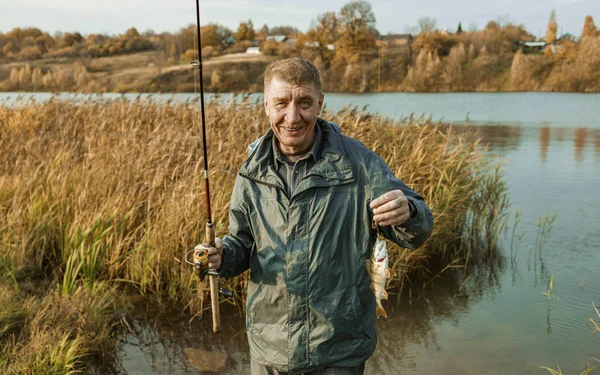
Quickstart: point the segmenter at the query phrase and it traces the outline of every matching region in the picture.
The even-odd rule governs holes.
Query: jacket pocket
[[[320,317],[314,323],[322,339],[326,340],[334,338],[337,340],[346,340],[355,338],[360,335],[360,331],[361,323],[359,318],[360,304],[357,289],[354,286],[339,290],[335,290],[323,295],[317,300],[313,302],[312,307],[314,312],[313,316]]]

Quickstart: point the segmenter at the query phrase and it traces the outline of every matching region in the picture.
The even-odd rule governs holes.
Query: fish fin
[[[386,300],[388,299],[388,295],[387,291],[383,290],[381,298]]]
[[[376,317],[379,318],[381,316],[385,316],[383,317],[387,318],[387,314],[383,307],[380,305],[376,307]]]
[[[391,277],[390,269],[386,269],[384,275],[385,273],[385,278],[388,279]]]
[[[393,277],[397,277],[397,273],[396,272],[393,268],[389,268],[388,270],[389,274]]]

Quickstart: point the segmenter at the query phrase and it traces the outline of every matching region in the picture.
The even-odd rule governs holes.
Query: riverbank
[[[454,63],[426,53],[411,65],[409,60],[390,67],[386,61],[397,58],[387,57],[382,60],[372,57],[369,63],[343,60],[336,65],[320,66],[325,91],[343,93],[413,92],[428,93],[475,92],[600,92],[600,57],[584,51],[597,51],[600,39],[585,42],[588,47],[565,61],[561,56],[549,56],[508,52],[493,54],[482,52]],[[33,92],[37,91],[94,93],[99,92],[129,93],[146,92],[192,93],[199,90],[198,72],[187,64],[194,59],[167,62],[159,59],[154,51],[105,57],[91,58],[62,57],[25,61],[0,61],[0,91],[12,91]],[[234,53],[205,59],[203,63],[203,84],[206,92],[223,93],[250,93],[263,91],[263,73],[268,63],[286,56]],[[458,45],[453,48],[459,56],[465,55],[464,46]]]
[[[203,238],[204,189],[199,115],[194,102],[160,104],[145,100],[70,103],[59,100],[0,108],[0,148],[5,156],[0,163],[0,255],[2,287],[0,321],[0,365],[15,373],[27,368],[41,374],[53,370],[67,373],[84,368],[94,361],[112,361],[116,345],[136,311],[130,302],[133,297],[171,304],[199,318],[206,306],[206,285],[199,284],[182,256]],[[351,109],[323,116],[339,122],[344,133],[357,138],[384,158],[398,177],[422,194],[434,212],[436,224],[432,238],[416,252],[392,246],[389,255],[400,277],[392,281],[391,289],[402,289],[408,275],[426,272],[428,263],[434,260],[455,266],[494,255],[507,201],[501,170],[488,162],[471,133],[458,132],[451,127],[418,120],[397,122]],[[249,101],[231,104],[208,103],[207,110],[211,185],[213,216],[218,236],[226,232],[229,197],[235,176],[246,155],[246,144],[266,131],[268,126],[261,103]],[[236,295],[226,302],[242,310],[247,274],[226,282]]]

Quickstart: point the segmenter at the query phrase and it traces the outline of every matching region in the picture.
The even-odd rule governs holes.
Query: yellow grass
[[[130,102],[122,100],[94,102],[92,98],[88,101],[72,103],[55,100],[42,104],[25,104],[12,108],[0,107],[0,238],[0,264],[6,265],[0,273],[0,281],[11,285],[10,304],[51,305],[49,317],[29,309],[9,309],[0,314],[0,340],[8,345],[0,355],[0,363],[21,367],[10,358],[23,358],[23,363],[38,363],[31,346],[69,338],[54,356],[64,369],[79,369],[82,356],[92,353],[110,353],[114,348],[107,344],[108,333],[119,320],[115,314],[124,304],[113,299],[115,287],[124,295],[140,294],[156,300],[167,299],[197,314],[203,310],[205,286],[198,283],[189,266],[183,260],[184,253],[203,240],[205,217],[202,148],[198,106],[195,102],[159,104],[142,100]],[[382,156],[398,176],[423,195],[434,212],[436,223],[432,238],[416,252],[392,246],[390,257],[400,277],[391,287],[398,287],[409,272],[424,270],[430,260],[435,259],[454,265],[492,254],[502,223],[506,197],[501,171],[488,164],[471,134],[458,132],[451,127],[408,119],[397,122],[349,109],[336,114],[324,114],[340,123],[344,133],[357,138]],[[246,145],[264,133],[268,126],[261,103],[246,101],[239,104],[208,103],[207,113],[213,216],[218,236],[227,232],[228,203],[237,171],[246,157]],[[247,274],[225,283],[236,293],[231,303],[239,304],[244,298]],[[82,308],[81,322],[61,318],[69,315],[69,308]],[[23,345],[34,332],[41,342]],[[89,340],[88,332],[102,332],[101,337]]]

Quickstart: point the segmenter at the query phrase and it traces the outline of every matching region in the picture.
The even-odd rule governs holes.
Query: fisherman
[[[239,171],[231,197],[229,217],[229,234],[222,239],[216,237],[215,246],[198,245],[209,250],[209,268],[219,271],[220,277],[230,278],[250,269],[246,313],[246,327],[250,350],[252,375],[275,374],[348,375],[363,374],[365,362],[373,353],[377,344],[375,298],[370,288],[371,281],[365,263],[369,258],[378,234],[371,223],[378,223],[380,234],[404,247],[417,248],[430,236],[434,218],[422,197],[397,179],[382,159],[358,141],[342,134],[340,127],[319,117],[324,99],[320,74],[316,67],[306,59],[292,58],[271,63],[264,73],[264,106],[271,128],[266,134],[249,146],[249,156]],[[407,241],[406,232],[413,237]]]

